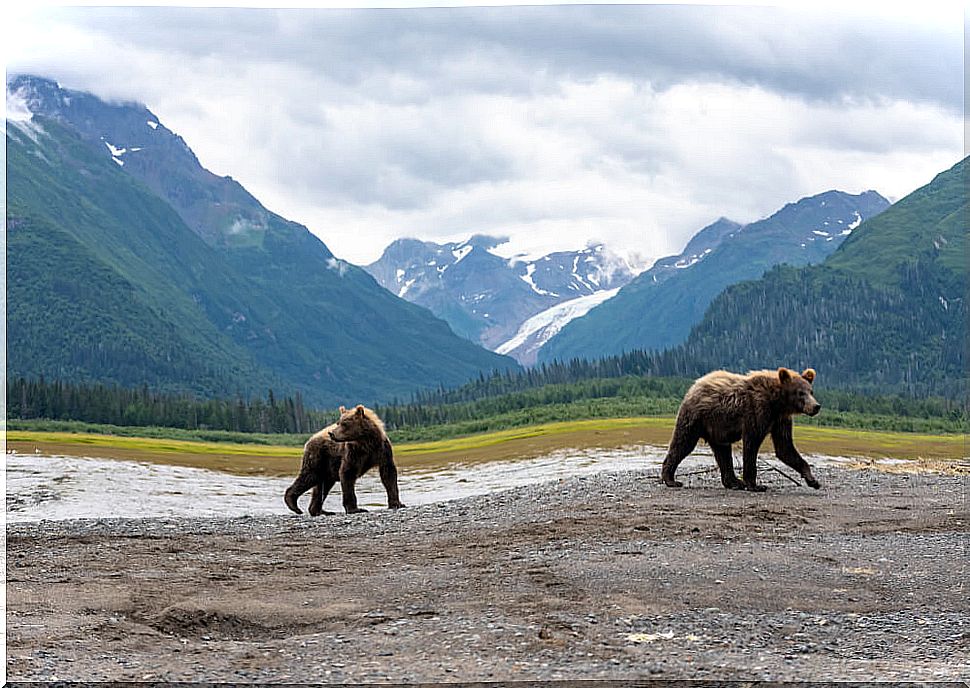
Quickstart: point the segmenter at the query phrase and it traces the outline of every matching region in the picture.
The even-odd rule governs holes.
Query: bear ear
[[[815,370],[811,368],[808,368],[803,371],[801,375],[805,379],[810,383],[814,383],[813,382],[816,376]]]
[[[355,411],[356,409],[356,415],[361,417],[364,413],[364,407],[361,405],[357,405]]]
[[[778,369],[778,376],[781,383],[787,383],[791,378],[791,372],[786,368],[782,367]]]
[[[338,410],[338,412],[342,415],[346,412],[346,408],[345,407],[341,405]]]

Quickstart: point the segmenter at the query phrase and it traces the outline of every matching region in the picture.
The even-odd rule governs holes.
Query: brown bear
[[[776,455],[783,463],[797,470],[809,486],[817,489],[821,486],[812,474],[810,467],[793,445],[792,416],[803,413],[814,417],[822,408],[813,395],[812,384],[817,374],[810,368],[799,374],[786,368],[780,368],[776,371],[764,370],[741,375],[721,370],[712,372],[696,380],[686,394],[678,412],[675,428],[662,469],[662,480],[669,487],[683,487],[675,478],[678,465],[695,447],[699,439],[703,439],[710,445],[720,471],[722,483],[726,488],[765,491],[765,487],[756,483],[758,450],[770,432]],[[742,480],[738,479],[734,471],[731,444],[743,440],[743,459]]]
[[[297,503],[299,497],[309,489],[313,489],[308,511],[312,516],[334,513],[322,511],[322,504],[335,483],[340,482],[344,509],[347,514],[367,511],[358,506],[354,487],[357,479],[373,467],[378,466],[381,480],[387,493],[389,508],[396,509],[404,507],[399,498],[396,467],[393,460],[393,450],[381,420],[372,410],[359,405],[350,411],[341,406],[338,421],[313,435],[305,444],[300,474],[286,491],[284,500],[289,509],[296,513],[301,513]]]

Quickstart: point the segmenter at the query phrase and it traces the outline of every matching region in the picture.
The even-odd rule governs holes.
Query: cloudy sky
[[[788,202],[833,188],[853,192],[874,189],[895,201],[963,158],[963,6],[907,3],[901,11],[845,10],[831,3],[817,10],[782,7],[667,5],[584,5],[369,9],[270,9],[174,7],[67,7],[18,10],[6,23],[6,73],[32,72],[105,98],[142,101],[171,129],[182,135],[208,169],[239,180],[272,211],[307,225],[339,256],[358,263],[374,261],[391,240],[404,235],[442,242],[482,232],[510,237],[504,255],[578,248],[593,240],[647,259],[678,252],[694,232],[722,215],[743,223],[764,217]]]

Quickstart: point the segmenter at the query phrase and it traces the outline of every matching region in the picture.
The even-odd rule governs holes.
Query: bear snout
[[[821,405],[817,402],[806,412],[810,416],[814,416],[819,413],[821,409]]]

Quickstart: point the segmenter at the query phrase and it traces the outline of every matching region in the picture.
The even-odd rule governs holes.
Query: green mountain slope
[[[222,303],[192,297],[210,291],[211,284],[222,279],[239,289],[233,277],[222,272],[210,249],[183,226],[176,213],[109,162],[94,156],[74,135],[53,122],[39,120],[40,132],[7,127],[7,217],[8,375],[109,382],[125,385],[148,383],[162,389],[180,389],[202,394],[257,390],[280,380],[259,366],[219,328],[220,317],[237,306],[230,296]]]
[[[967,195],[967,158],[863,225],[823,264],[800,269],[776,268],[759,280],[732,286],[715,300],[683,346],[666,354],[670,360],[691,361],[692,372],[717,367],[744,369],[781,365],[816,367],[821,384],[872,390],[890,390],[919,395],[933,393],[957,398],[966,393]]]
[[[484,370],[515,368],[517,364],[458,337],[427,310],[394,297],[359,268],[339,260],[305,228],[268,212],[236,182],[204,171],[181,139],[164,129],[144,107],[107,105],[87,94],[64,92],[46,80],[19,80],[19,95],[35,109],[51,113],[8,128],[8,199],[10,300],[18,299],[11,323],[10,374],[129,384],[148,382],[160,388],[210,394],[265,392],[267,386],[301,392],[310,404],[384,401],[410,395],[414,390],[460,384]],[[43,315],[54,292],[50,274],[37,276],[37,269],[55,270],[49,255],[76,254],[73,271],[57,276],[63,284],[91,284],[88,273],[97,277],[97,300],[75,293],[74,327]],[[117,119],[134,121],[161,141],[155,153],[144,146],[120,147],[92,132],[117,126]],[[87,354],[78,364],[79,327],[98,349],[122,348],[142,365],[123,367],[117,354],[103,355],[95,365]],[[71,118],[50,104],[71,102]],[[133,155],[150,174],[134,174]],[[174,186],[154,188],[161,179],[176,180]],[[85,134],[73,125],[72,117],[84,124]],[[117,288],[133,297],[118,296]]]
[[[885,213],[861,225],[826,262],[828,266],[848,272],[873,283],[886,285],[899,284],[901,267],[913,263],[920,255],[938,264],[942,274],[967,274],[967,161],[964,160],[893,205],[891,213]]]
[[[566,360],[577,357],[593,358],[635,350],[661,350],[682,343],[703,316],[709,304],[724,288],[745,280],[760,277],[767,269],[782,263],[798,266],[820,262],[832,253],[861,220],[878,215],[889,203],[873,190],[857,195],[831,191],[791,203],[769,217],[739,228],[724,237],[708,252],[664,272],[661,279],[651,269],[620,290],[616,296],[569,323],[539,350],[539,361]]]

